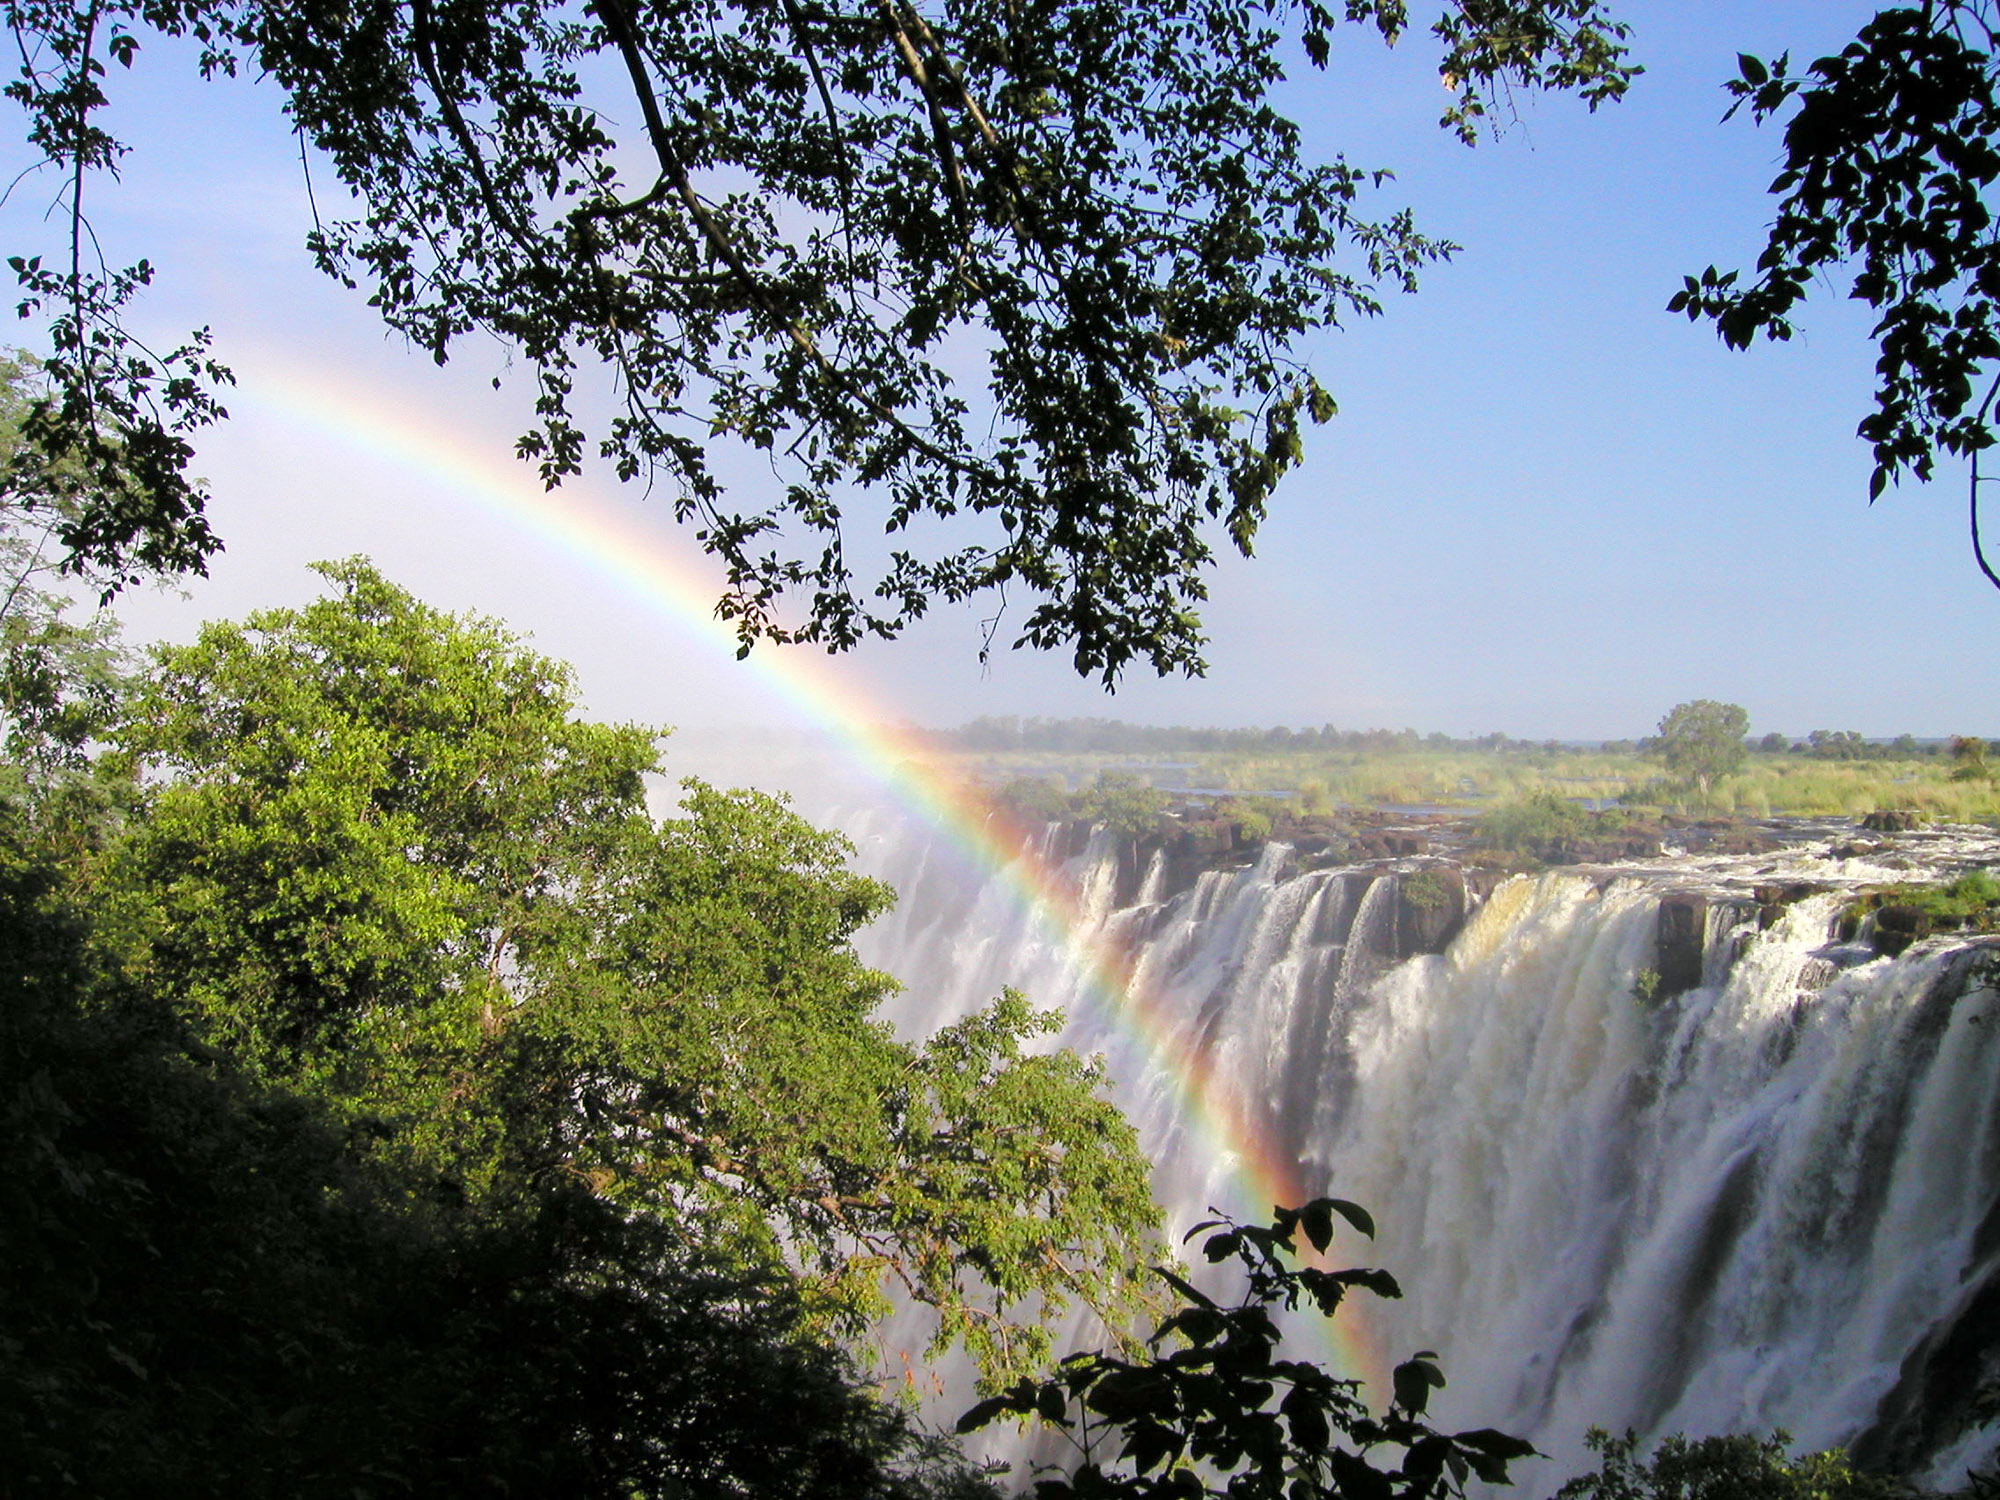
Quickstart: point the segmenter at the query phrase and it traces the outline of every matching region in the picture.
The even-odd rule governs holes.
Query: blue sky
[[[1835,0],[1742,4],[1627,0],[1644,75],[1627,102],[1591,115],[1569,101],[1527,101],[1508,135],[1468,151],[1434,128],[1444,99],[1424,37],[1386,51],[1357,30],[1326,76],[1302,73],[1287,97],[1317,148],[1398,172],[1380,206],[1414,205],[1424,227],[1466,247],[1378,320],[1321,339],[1314,360],[1342,410],[1280,493],[1254,563],[1227,562],[1215,576],[1207,680],[1132,679],[1111,699],[1056,660],[1006,652],[981,671],[978,608],[944,611],[909,638],[824,668],[888,715],[940,725],[982,714],[1095,714],[1156,722],[1381,725],[1539,737],[1637,736],[1678,700],[1712,696],[1745,704],[1756,732],[1854,728],[1870,735],[2000,731],[2000,597],[1977,578],[1965,541],[1961,473],[1866,504],[1867,452],[1852,434],[1870,390],[1866,324],[1831,286],[1794,344],[1737,356],[1662,308],[1683,272],[1755,258],[1778,136],[1720,116],[1736,50],[1813,54],[1836,47],[1874,7]],[[301,367],[358,389],[456,446],[504,454],[519,407],[487,386],[498,356],[477,346],[443,372],[388,340],[357,297],[315,277],[299,245],[308,220],[296,149],[267,86],[202,87],[157,48],[126,81],[116,123],[136,146],[120,180],[94,189],[96,225],[112,259],[150,255],[160,274],[143,316],[164,331],[207,321],[244,380],[232,422],[201,447],[226,553],[186,600],[136,599],[125,610],[136,634],[188,634],[195,620],[308,597],[307,560],[360,551],[433,602],[498,615],[577,665],[587,701],[600,714],[693,725],[785,723],[789,712],[766,684],[675,619],[618,594],[508,521],[257,395],[259,369]],[[10,249],[37,244],[49,190],[30,178],[2,210]],[[665,506],[655,501],[640,522],[671,538]]]

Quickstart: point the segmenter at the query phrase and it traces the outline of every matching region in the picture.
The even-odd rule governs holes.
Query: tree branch
[[[716,255],[738,279],[751,303],[781,328],[830,383],[862,405],[865,411],[894,428],[915,451],[958,474],[984,476],[987,471],[977,464],[933,444],[892,409],[860,389],[850,375],[832,363],[800,322],[773,304],[763,284],[701,198],[673,146],[655,97],[642,48],[621,0],[597,0],[594,6],[622,57],[645,122],[647,136],[663,174]]]
[[[1979,487],[1982,481],[1980,470],[1980,448],[1974,448],[1970,456],[1969,505],[1969,521],[1972,546],[1976,562],[1982,573],[1996,590],[2000,590],[2000,576],[1989,563],[1983,549],[1979,513]],[[1983,429],[1988,410],[2000,392],[2000,374],[1996,376],[1974,415],[1974,427]]]

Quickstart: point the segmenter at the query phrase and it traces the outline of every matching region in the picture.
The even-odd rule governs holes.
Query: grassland
[[[1369,752],[1312,750],[1290,753],[1184,752],[1170,755],[1030,752],[965,752],[961,761],[978,779],[997,785],[1023,778],[1052,778],[1078,790],[1105,769],[1134,773],[1169,792],[1282,795],[1309,813],[1344,806],[1420,805],[1482,812],[1545,792],[1580,802],[1683,815],[1838,816],[1908,808],[1929,821],[2000,823],[2000,782],[1989,776],[1957,780],[1952,761],[1941,755],[1837,761],[1790,753],[1752,755],[1740,771],[1715,781],[1705,801],[1666,780],[1659,762],[1635,754],[1513,744],[1498,751],[1420,748]]]

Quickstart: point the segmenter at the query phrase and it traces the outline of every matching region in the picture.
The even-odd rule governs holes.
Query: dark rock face
[[[1397,944],[1399,957],[1441,953],[1464,923],[1467,906],[1467,891],[1463,872],[1452,866],[1434,866],[1400,876],[1397,885]]]
[[[1873,811],[1864,816],[1860,826],[1865,830],[1877,832],[1908,832],[1921,830],[1923,825],[1917,813],[1907,809]]]
[[[1876,951],[1884,956],[1895,957],[1932,931],[1932,920],[1929,913],[1915,906],[1899,904],[1881,906],[1875,913],[1874,925],[1871,931],[1871,942]]]
[[[1759,884],[1753,888],[1753,898],[1759,909],[1758,923],[1760,931],[1769,929],[1782,918],[1785,908],[1809,896],[1822,893],[1833,888],[1824,884],[1804,881]]]
[[[1933,1329],[1904,1362],[1898,1383],[1881,1401],[1874,1424],[1853,1443],[1850,1454],[1858,1464],[1892,1471],[1912,1469],[1981,1420],[1976,1398],[1992,1389],[1996,1373],[2000,1373],[2000,1272],[1989,1271],[1963,1300],[1953,1319]]]
[[[1825,883],[1804,881],[1758,884],[1753,891],[1754,899],[1761,905],[1789,905],[1810,896],[1824,893],[1835,888]]]
[[[1175,854],[1195,859],[1209,859],[1228,854],[1233,848],[1232,832],[1227,824],[1212,822],[1187,826],[1182,830],[1175,842]]]
[[[1662,897],[1658,910],[1656,933],[1657,971],[1660,980],[1655,995],[1664,999],[1698,987],[1702,980],[1708,902],[1706,897],[1692,892],[1674,892]]]

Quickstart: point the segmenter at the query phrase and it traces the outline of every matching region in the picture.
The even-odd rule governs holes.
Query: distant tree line
[[[1092,717],[1056,718],[1008,716],[983,716],[955,729],[937,731],[934,738],[941,747],[971,752],[1007,752],[1153,754],[1196,753],[1274,754],[1329,752],[1384,754],[1492,752],[1555,753],[1579,747],[1575,742],[1515,739],[1502,732],[1456,738],[1437,730],[1425,735],[1412,728],[1343,729],[1330,723],[1315,727],[1209,727],[1145,725]],[[1633,741],[1614,742],[1630,752]]]
[[[982,716],[958,728],[938,732],[938,742],[949,748],[979,752],[1032,751],[1058,753],[1284,753],[1304,751],[1348,750],[1384,753],[1415,751],[1426,743],[1414,729],[1342,730],[1330,724],[1296,729],[1284,726],[1236,728],[1143,725],[1095,717],[1057,718],[1007,716]],[[1431,741],[1439,745],[1455,743],[1438,734]]]
[[[975,753],[1030,752],[1065,754],[1177,754],[1200,753],[1270,754],[1343,752],[1360,754],[1465,753],[1551,754],[1592,749],[1611,754],[1648,753],[1656,748],[1656,740],[1561,741],[1514,738],[1501,731],[1458,737],[1435,731],[1424,736],[1414,729],[1344,729],[1330,723],[1314,727],[1210,727],[1145,725],[1095,717],[1062,718],[982,715],[959,727],[934,733],[940,747]],[[1801,740],[1773,731],[1750,743],[1756,753],[1801,755],[1824,760],[1907,759],[1956,755],[1953,746],[1968,737],[1922,740],[1906,733],[1891,739],[1870,739],[1856,731],[1817,729]]]

